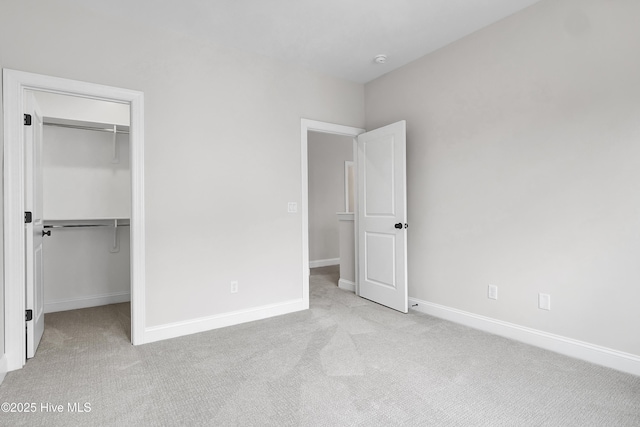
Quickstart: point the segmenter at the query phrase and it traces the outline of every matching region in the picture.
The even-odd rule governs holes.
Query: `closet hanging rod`
[[[57,123],[44,122],[43,124],[47,126],[54,126],[58,127],[78,129],[83,130],[87,130],[103,132],[114,133],[113,128],[104,128],[92,127],[88,126],[76,125]],[[116,130],[116,133],[123,134],[129,134],[129,130]]]

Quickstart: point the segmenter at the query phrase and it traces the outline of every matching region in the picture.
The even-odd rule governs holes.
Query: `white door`
[[[31,222],[26,221],[25,225],[26,269],[26,308],[28,314],[31,309],[31,319],[26,322],[26,330],[27,358],[33,358],[44,331],[44,292],[43,269],[43,189],[42,166],[42,116],[32,92],[25,91],[25,113],[31,116],[31,125],[24,125],[25,139],[25,217],[31,212]]]
[[[358,244],[359,292],[360,296],[404,313],[408,312],[407,275],[406,163],[406,121],[402,121],[359,135],[357,164],[358,182]]]

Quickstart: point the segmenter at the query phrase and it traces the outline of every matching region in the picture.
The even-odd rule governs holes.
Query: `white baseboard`
[[[315,268],[329,266],[335,265],[339,265],[340,263],[340,258],[335,258],[331,259],[317,260],[309,261],[309,268]]]
[[[0,358],[0,384],[2,384],[8,370],[8,365],[7,361],[6,356],[4,353]]]
[[[522,342],[572,357],[635,375],[640,376],[640,356],[631,354],[557,335],[534,329],[502,321],[441,305],[424,301],[414,298],[409,298],[409,304],[411,309],[460,324]]]
[[[119,292],[117,293],[113,293],[81,297],[77,298],[65,299],[50,301],[45,301],[44,308],[44,313],[49,313],[86,308],[111,304],[126,302],[130,301],[130,292]]]
[[[149,343],[166,339],[178,337],[225,327],[268,318],[308,309],[310,305],[302,299],[291,301],[227,313],[180,322],[146,328],[144,335],[144,342]]]
[[[355,283],[351,281],[344,279],[340,278],[338,283],[338,287],[344,290],[355,292]]]

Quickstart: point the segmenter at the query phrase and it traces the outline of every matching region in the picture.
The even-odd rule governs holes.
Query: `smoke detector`
[[[374,61],[379,64],[385,64],[387,60],[387,56],[383,54],[379,54],[381,55],[377,55],[374,57]]]

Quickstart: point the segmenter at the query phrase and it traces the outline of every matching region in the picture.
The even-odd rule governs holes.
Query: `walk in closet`
[[[43,113],[43,133],[42,156],[44,236],[43,247],[44,311],[48,313],[130,301],[130,239],[129,226],[131,198],[128,106],[51,94],[40,93],[35,95]]]

